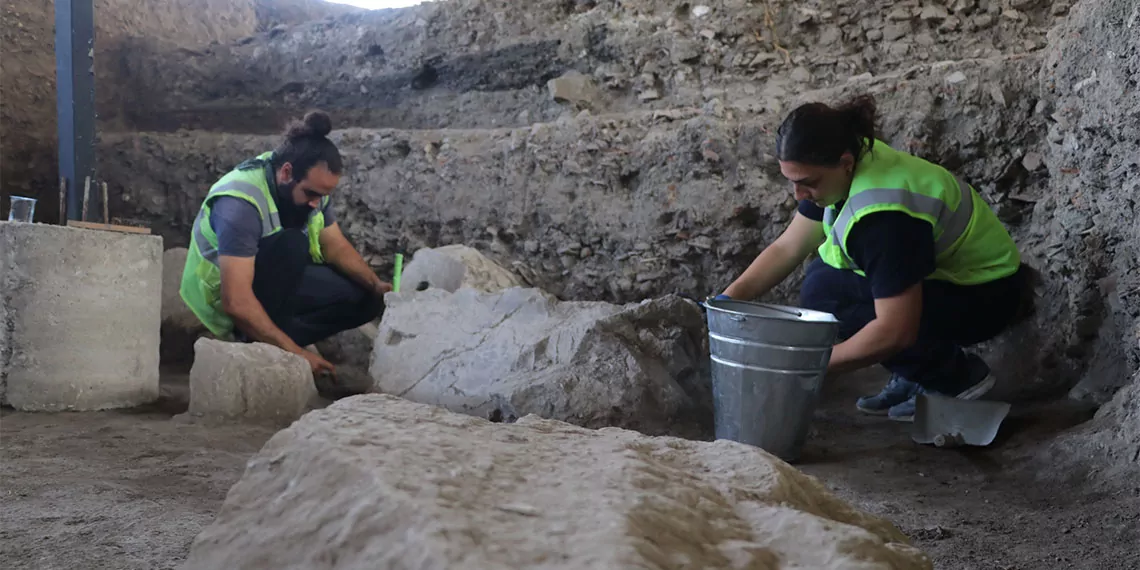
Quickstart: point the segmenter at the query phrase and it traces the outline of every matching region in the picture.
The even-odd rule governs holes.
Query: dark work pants
[[[275,324],[297,344],[304,347],[342,331],[357,327],[375,319],[384,311],[383,298],[367,290],[330,266],[311,263],[307,236],[297,229],[287,229],[260,240],[256,257],[253,292]]]
[[[1026,278],[1023,268],[1011,277],[980,285],[962,286],[943,281],[927,280],[923,282],[923,307],[919,334],[916,343],[882,362],[883,366],[892,372],[934,391],[951,393],[960,388],[966,369],[965,355],[962,348],[994,338],[1011,324],[1017,315],[1022,290],[1021,280]],[[843,340],[851,337],[876,317],[874,303],[869,280],[851,271],[835,269],[817,258],[808,267],[802,287],[800,303],[805,308],[833,313],[840,321],[839,337]]]

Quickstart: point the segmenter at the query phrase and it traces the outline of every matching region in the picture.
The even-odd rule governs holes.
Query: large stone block
[[[203,416],[220,419],[238,419],[263,420],[286,423],[303,415],[315,401],[317,394],[311,369],[304,358],[264,343],[238,343],[202,338],[195,343],[195,359],[190,375],[190,401],[188,413],[193,416]]]
[[[157,399],[159,392],[159,338],[162,290],[162,239],[157,236],[98,231],[50,225],[0,222],[0,399],[20,410],[94,410],[137,406]]]
[[[587,427],[620,426],[650,433],[699,435],[711,432],[711,390],[705,366],[707,347],[703,316],[695,303],[673,296],[623,306],[600,302],[562,302],[537,289],[514,288],[496,293],[482,293],[465,287],[452,294],[437,289],[386,295],[388,305],[377,336],[370,369],[376,391],[491,419],[510,421],[531,413]]]
[[[389,396],[370,394],[349,398],[309,414],[269,440],[231,490],[214,523],[196,537],[183,570],[258,568],[321,570],[371,568],[391,570],[653,568],[908,570],[931,569],[933,563],[890,522],[855,509],[834,496],[821,482],[757,448],[729,441],[699,442],[610,428],[594,431],[528,415],[513,425],[498,424]]]
[[[402,275],[402,290],[421,290],[429,288],[437,288],[452,292],[466,286],[486,293],[525,285],[520,278],[490,259],[474,248],[462,245],[449,245],[437,248],[424,248],[417,250]]]

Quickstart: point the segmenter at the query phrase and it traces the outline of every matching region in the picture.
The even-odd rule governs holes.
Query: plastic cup
[[[36,199],[18,196],[11,196],[10,201],[10,210],[8,219],[9,223],[13,221],[17,222],[32,223],[35,209]]]

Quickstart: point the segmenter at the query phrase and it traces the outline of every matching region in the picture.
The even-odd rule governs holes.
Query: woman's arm
[[[760,254],[740,276],[723,292],[732,299],[749,300],[754,299],[764,294],[781,282],[806,259],[810,252],[822,244],[825,237],[822,223],[811,219],[796,211],[792,221],[782,234]]]

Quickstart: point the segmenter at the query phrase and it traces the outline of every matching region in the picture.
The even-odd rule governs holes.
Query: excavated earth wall
[[[121,80],[138,38],[146,38],[156,49],[173,57],[167,64],[178,67],[181,59],[207,45],[227,45],[280,25],[294,25],[324,17],[359,12],[351,7],[311,0],[94,0],[96,99],[98,131],[125,130],[124,113],[135,100],[148,98],[148,93],[133,93],[129,84]],[[0,8],[0,184],[0,214],[6,216],[9,194],[39,197],[36,220],[57,220],[58,200],[49,199],[58,191],[57,170],[56,74],[53,2],[42,0],[6,0]]]

